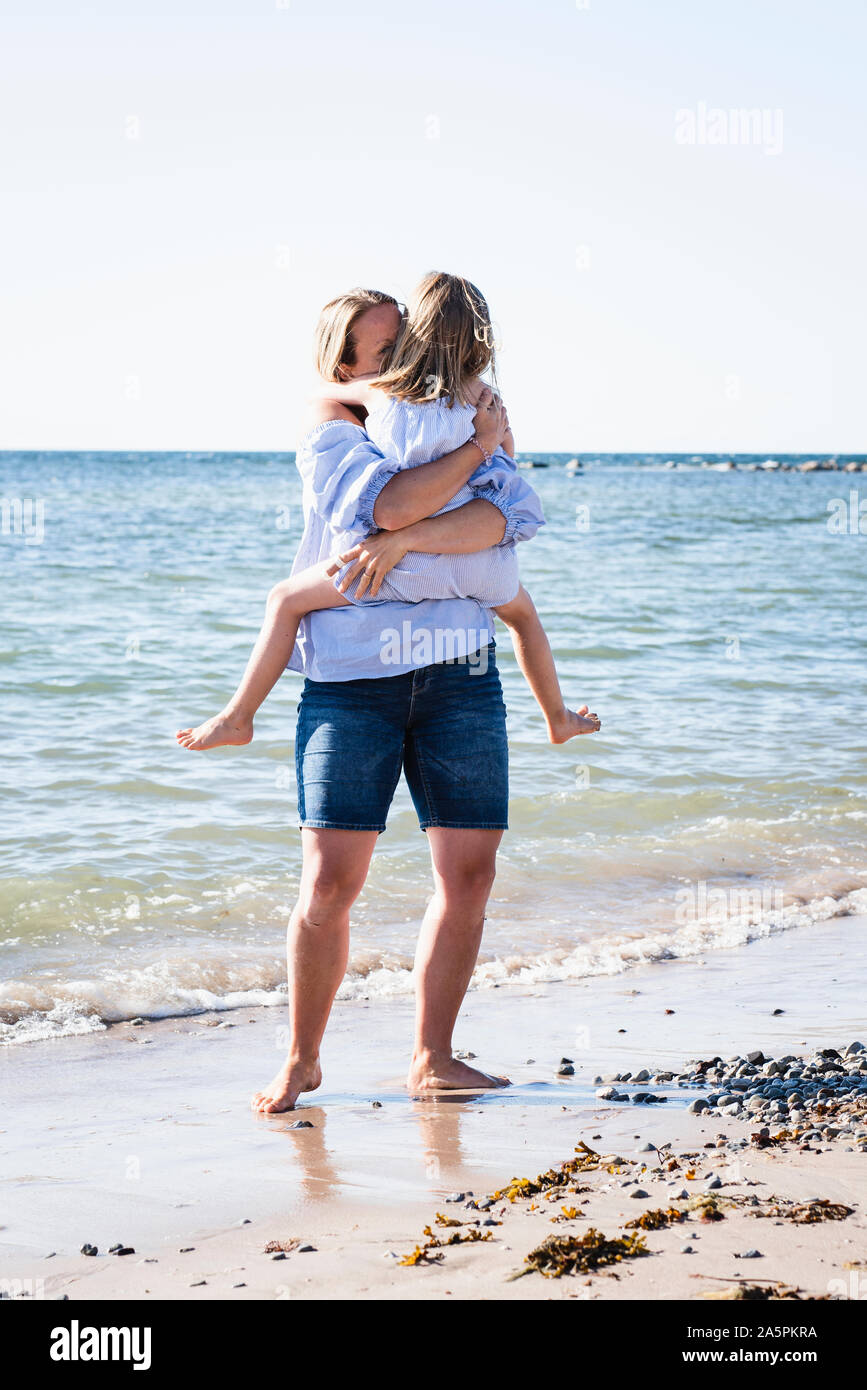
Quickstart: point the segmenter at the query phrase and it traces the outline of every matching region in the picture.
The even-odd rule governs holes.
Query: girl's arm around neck
[[[371,382],[377,380],[376,374],[366,374],[344,382],[331,382],[320,380],[314,389],[313,400],[329,399],[346,405],[364,406],[369,411],[374,405],[382,402],[383,392],[372,389]]]

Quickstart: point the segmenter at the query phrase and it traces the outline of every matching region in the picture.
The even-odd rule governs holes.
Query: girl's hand
[[[338,587],[338,592],[345,593],[350,584],[361,574],[361,578],[355,597],[360,598],[369,591],[369,597],[376,597],[386,575],[406,554],[412,547],[408,533],[411,528],[395,531],[381,531],[370,536],[346,552],[336,557],[326,569],[326,575],[333,576],[345,565],[353,562]]]
[[[492,455],[503,441],[508,428],[508,417],[500,398],[493,393],[486,387],[479,399],[478,408],[473,419],[475,435],[481,445]]]

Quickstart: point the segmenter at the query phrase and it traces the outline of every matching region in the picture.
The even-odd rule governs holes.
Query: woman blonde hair
[[[314,359],[317,372],[324,380],[334,382],[348,380],[346,368],[354,366],[356,347],[353,330],[359,318],[370,308],[383,305],[393,305],[399,309],[398,301],[388,293],[362,288],[356,288],[328,302],[322,310],[314,336]]]
[[[373,384],[392,397],[413,402],[431,401],[446,395],[449,405],[469,403],[465,391],[467,383],[487,370],[495,371],[494,335],[487,303],[477,287],[464,278],[442,272],[430,272],[422,280],[412,295],[386,368]]]

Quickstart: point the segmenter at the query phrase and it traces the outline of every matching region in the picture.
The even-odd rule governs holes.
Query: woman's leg
[[[335,995],[347,968],[349,941],[349,912],[365,881],[379,832],[311,828],[302,830],[303,864],[299,898],[290,918],[287,934],[289,1040],[286,1061],[266,1088],[253,1096],[251,1106],[263,1114],[293,1109],[300,1093],[316,1089],[321,1082],[319,1049]]]
[[[431,826],[427,828],[436,891],[425,915],[415,957],[416,1007],[416,1031],[413,1055],[407,1080],[408,1089],[417,1092],[439,1089],[476,1089],[507,1085],[509,1080],[482,1072],[452,1057],[452,1033],[475,966],[482,937],[485,909],[495,874],[495,858],[503,831],[490,829],[461,829]]]
[[[529,593],[521,586],[515,598],[494,610],[511,631],[516,660],[545,716],[549,739],[553,743],[563,743],[573,736],[598,731],[601,724],[596,714],[589,714],[586,704],[576,713],[565,706],[549,642]]]
[[[298,626],[302,617],[315,610],[347,605],[348,601],[334,588],[333,579],[326,576],[325,571],[330,561],[325,561],[275,585],[268,596],[265,619],[239,687],[221,712],[197,727],[178,730],[176,738],[181,746],[198,751],[226,745],[248,744],[253,736],[253,717],[284,671],[295,644]]]

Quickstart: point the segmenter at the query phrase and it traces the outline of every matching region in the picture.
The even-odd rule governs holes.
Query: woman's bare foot
[[[414,1093],[420,1093],[438,1090],[470,1090],[489,1089],[507,1086],[512,1084],[507,1077],[488,1074],[474,1068],[448,1054],[421,1053],[413,1057],[407,1079],[407,1089]]]
[[[601,722],[595,713],[588,713],[588,708],[585,704],[579,711],[572,711],[564,707],[561,713],[547,721],[549,738],[551,743],[560,744],[577,735],[586,734],[598,731],[601,727]]]
[[[253,720],[228,711],[224,711],[194,728],[177,730],[176,739],[179,745],[195,751],[204,750],[229,745],[246,745],[253,739]]]
[[[264,1090],[254,1093],[250,1104],[252,1109],[265,1114],[276,1113],[293,1109],[300,1093],[317,1089],[321,1085],[322,1075],[318,1058],[311,1061],[288,1060]]]

